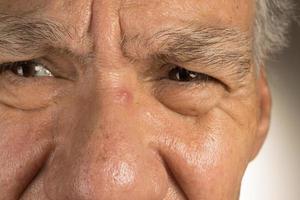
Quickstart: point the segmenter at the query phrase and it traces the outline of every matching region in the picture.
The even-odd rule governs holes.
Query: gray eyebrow
[[[141,34],[138,34],[131,37],[124,34],[123,40],[121,44],[124,55],[132,60],[145,59],[155,59],[166,60],[167,62],[186,63],[197,62],[203,67],[215,67],[217,71],[221,67],[231,67],[231,73],[237,73],[241,78],[247,74],[250,70],[250,65],[252,58],[251,43],[251,39],[248,34],[241,31],[230,28],[206,27],[195,25],[190,25],[179,28],[171,28],[159,31],[148,38]]]
[[[61,46],[64,41],[66,41],[66,38],[70,38],[71,36],[66,27],[56,22],[50,20],[17,16],[13,16],[5,14],[0,13],[0,51],[2,55],[21,56],[36,54],[40,53],[48,48],[56,46]]]

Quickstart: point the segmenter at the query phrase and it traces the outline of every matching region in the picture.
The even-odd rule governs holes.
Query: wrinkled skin
[[[240,183],[247,165],[257,154],[265,138],[269,124],[270,98],[263,70],[257,73],[251,61],[251,70],[241,82],[229,76],[227,70],[211,71],[200,68],[196,70],[214,77],[219,81],[198,86],[182,86],[170,81],[147,81],[144,74],[151,66],[143,59],[133,62],[121,50],[122,33],[132,37],[139,33],[148,34],[165,28],[196,21],[210,25],[234,27],[251,35],[254,13],[254,2],[246,0],[119,0],[34,0],[29,1],[17,0],[0,0],[0,11],[17,16],[27,12],[33,16],[57,21],[70,29],[73,38],[62,45],[84,55],[92,45],[94,56],[86,63],[81,63],[76,58],[61,54],[52,56],[58,67],[64,68],[66,79],[53,78],[31,81],[7,83],[10,79],[1,74],[0,101],[0,200],[68,200],[182,200],[235,200],[239,198]],[[6,59],[1,53],[0,58],[1,62]],[[142,54],[146,49],[138,49]],[[128,49],[135,50],[129,44]]]

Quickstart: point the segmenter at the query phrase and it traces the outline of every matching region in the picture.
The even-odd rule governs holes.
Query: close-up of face
[[[0,200],[191,200],[238,200],[243,176],[248,164],[254,159],[262,145],[268,131],[271,100],[263,66],[256,66],[253,43],[254,39],[254,22],[256,9],[254,0],[81,0],[10,0],[0,0]]]

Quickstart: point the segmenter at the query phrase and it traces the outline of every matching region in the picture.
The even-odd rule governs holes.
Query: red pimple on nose
[[[116,102],[120,103],[121,104],[128,104],[132,103],[133,99],[133,96],[131,92],[127,89],[119,89],[116,94],[115,98]]]

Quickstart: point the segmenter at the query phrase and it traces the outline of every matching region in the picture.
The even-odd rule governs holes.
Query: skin
[[[0,0],[0,11],[13,15],[29,15],[39,18],[55,20],[66,27],[73,36],[58,45],[84,56],[90,51],[94,54],[85,62],[80,62],[79,58],[58,52],[42,53],[37,57],[48,56],[58,67],[62,68],[64,79],[52,77],[44,78],[22,78],[12,75],[1,74],[0,92],[0,200],[49,200],[128,200],[136,199],[171,200],[238,200],[241,181],[247,165],[257,154],[265,138],[269,126],[270,104],[270,96],[263,68],[257,72],[250,55],[249,70],[241,80],[235,79],[225,67],[212,70],[192,62],[186,65],[179,63],[182,67],[214,77],[218,81],[181,86],[173,81],[148,80],[146,73],[151,67],[148,59],[144,59],[147,50],[131,43],[126,46],[127,53],[135,58],[135,62],[128,58],[121,46],[124,34],[129,38],[139,34],[149,35],[166,27],[174,27],[187,25],[192,22],[213,26],[230,27],[248,34],[252,38],[252,25],[254,17],[254,2],[247,0],[171,0],[154,0],[150,1],[136,0],[65,0],[41,1]],[[0,62],[32,59],[38,56],[13,57],[1,52]],[[155,69],[149,76],[162,73]],[[225,48],[233,47],[229,42]]]

